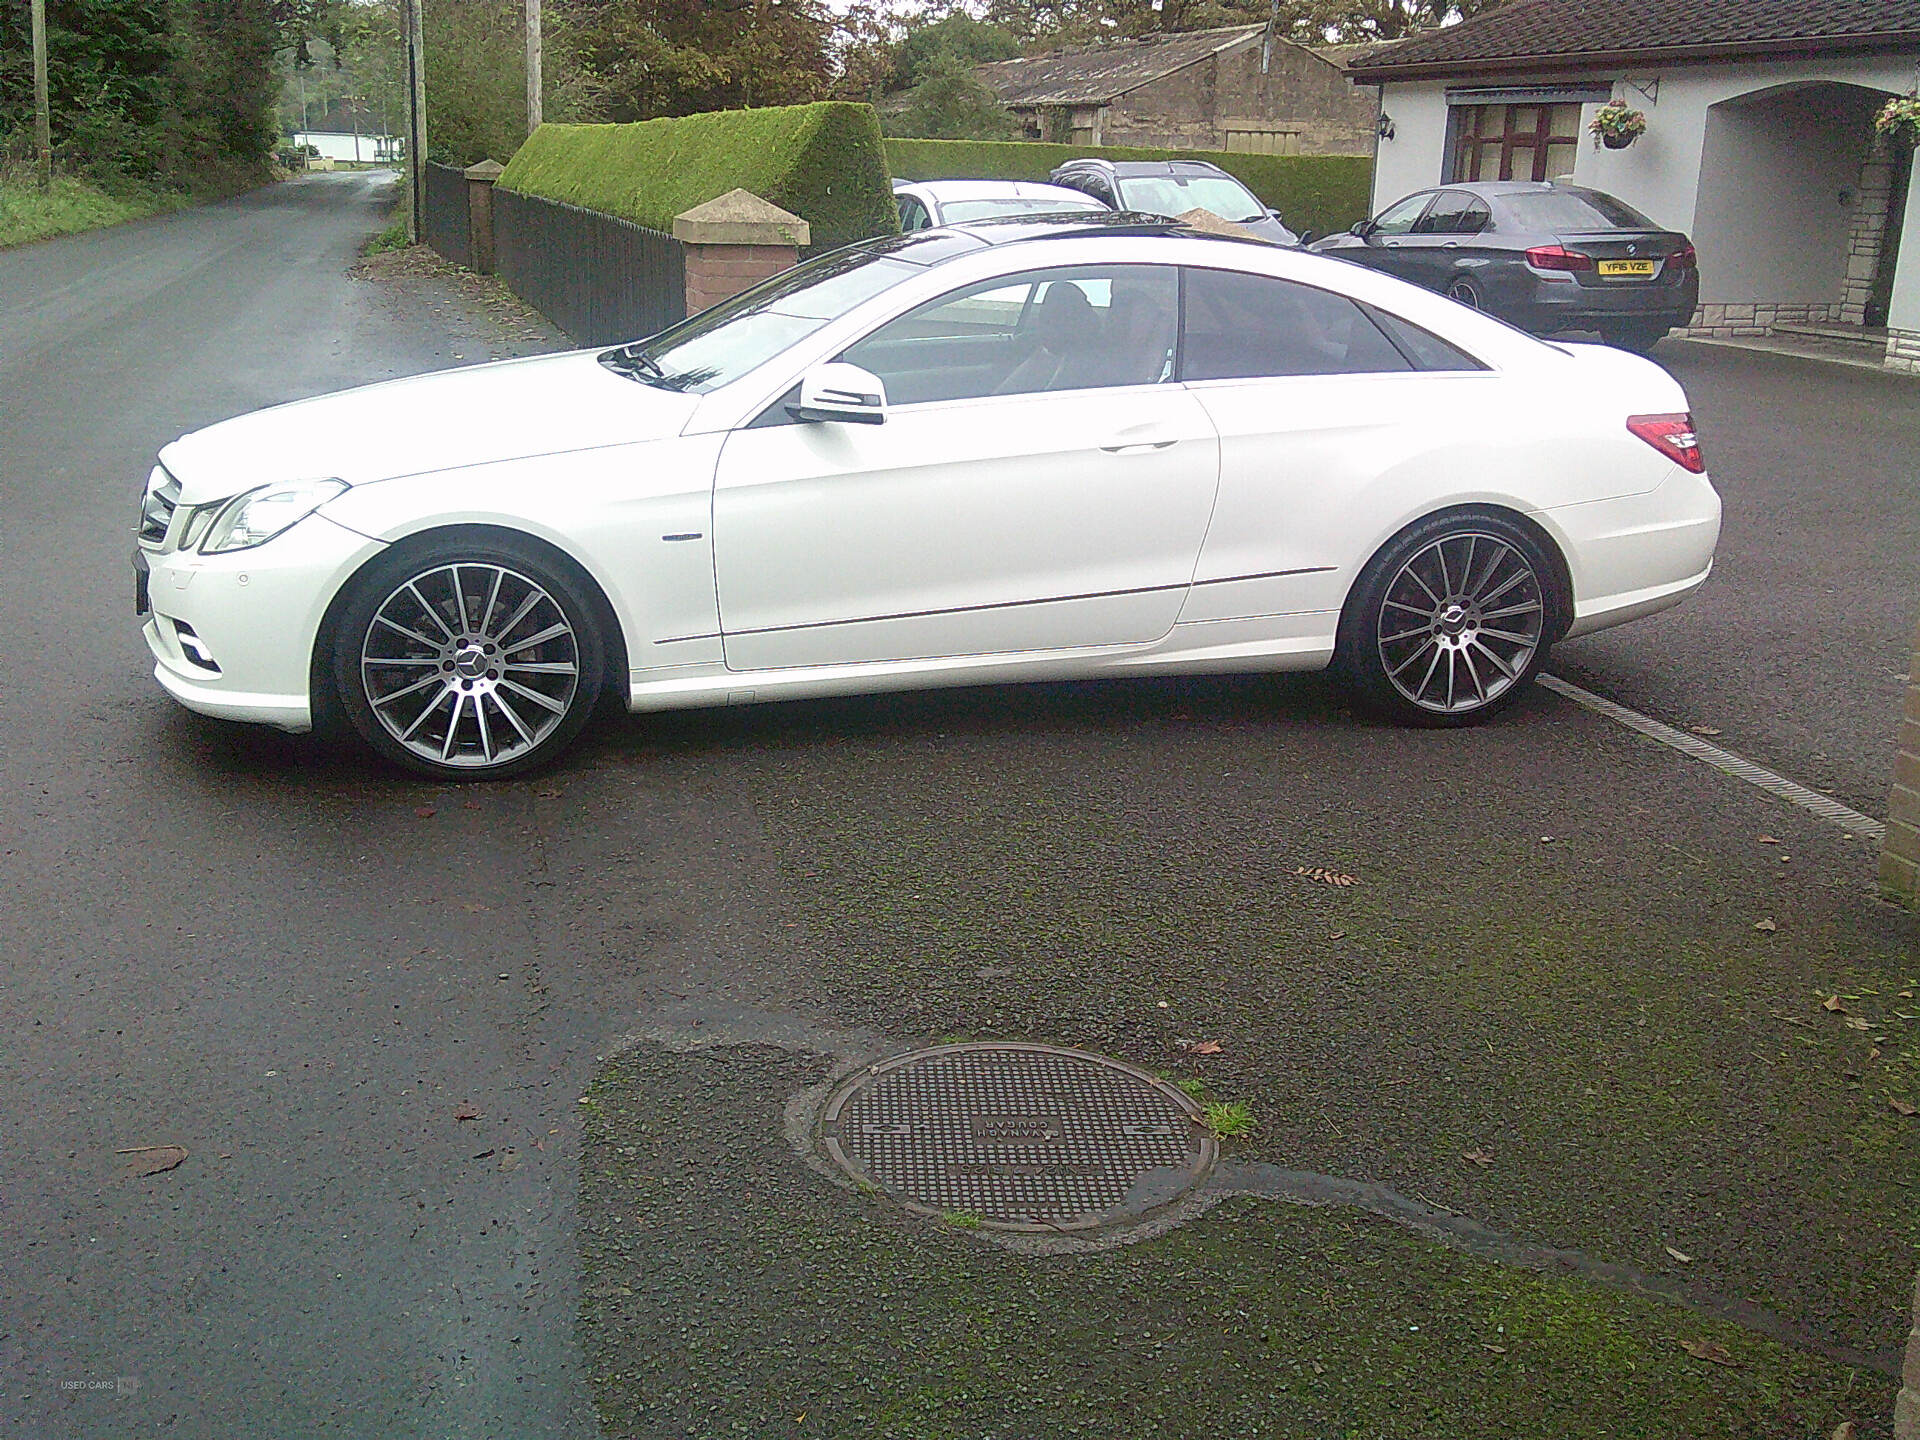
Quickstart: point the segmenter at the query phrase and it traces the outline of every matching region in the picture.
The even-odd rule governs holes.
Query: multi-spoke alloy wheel
[[[371,576],[361,605],[351,608],[337,659],[347,711],[374,747],[412,767],[439,774],[497,775],[538,763],[570,741],[598,694],[600,660],[585,606],[565,578],[530,557],[469,552],[416,557],[395,575]]]
[[[1448,725],[1480,720],[1508,702],[1541,666],[1550,640],[1551,571],[1533,538],[1503,516],[1446,518],[1417,526],[1387,547],[1363,576],[1342,634],[1343,663],[1366,697],[1383,710],[1418,723]]]

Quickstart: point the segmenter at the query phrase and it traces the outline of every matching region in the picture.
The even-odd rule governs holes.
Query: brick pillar
[[[1913,1322],[1906,1347],[1902,1378],[1903,1384],[1895,1403],[1894,1424],[1894,1440],[1920,1440],[1920,1279],[1916,1281]]]
[[[489,158],[468,167],[463,171],[467,184],[469,231],[469,266],[475,273],[492,274],[495,269],[495,254],[492,197],[494,184],[505,168]]]
[[[1920,901],[1920,635],[1917,635],[1897,744],[1894,781],[1889,804],[1887,834],[1881,859],[1880,880],[1887,897],[1912,905]]]
[[[808,223],[740,188],[679,214],[673,221],[672,236],[684,245],[685,297],[686,311],[689,316],[730,297],[796,263],[798,249],[810,242]]]

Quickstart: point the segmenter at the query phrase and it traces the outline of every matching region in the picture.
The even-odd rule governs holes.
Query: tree
[[[1017,137],[1017,124],[990,90],[976,78],[969,62],[951,50],[941,50],[925,66],[923,79],[908,92],[903,108],[885,120],[887,132],[904,137],[946,139],[1004,140]]]
[[[815,0],[584,0],[575,0],[581,61],[600,90],[608,118],[623,121],[751,106],[802,103],[825,96],[836,78],[830,43],[835,27]]]
[[[967,67],[1014,58],[1022,52],[1019,40],[1009,30],[977,19],[963,11],[955,11],[932,23],[911,28],[899,43],[893,63],[893,88],[910,89],[927,80],[942,57],[951,57]]]

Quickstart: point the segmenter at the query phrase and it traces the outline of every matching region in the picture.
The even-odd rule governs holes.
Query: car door
[[[1468,455],[1492,422],[1493,372],[1447,342],[1398,318],[1370,311],[1342,294],[1274,277],[1195,268],[1186,273],[1181,376],[1214,421],[1222,439],[1219,501],[1182,623],[1261,617],[1278,625],[1287,617],[1337,612],[1366,552],[1406,503],[1406,483],[1431,484],[1409,460],[1425,453]]]
[[[1181,609],[1211,511],[1218,477],[1218,442],[1203,407],[1172,379],[1179,283],[1173,267],[1115,265],[1041,269],[966,286],[882,325],[838,358],[877,374],[890,395],[884,423],[794,422],[780,406],[728,437],[720,455],[714,499],[715,556],[725,660],[736,671],[1147,644],[1168,634]]]
[[[1472,271],[1471,255],[1462,251],[1472,235],[1484,226],[1489,216],[1485,204],[1471,193],[1458,190],[1443,190],[1432,201],[1396,249],[1400,276],[1444,294],[1464,269]]]
[[[1401,278],[1414,279],[1418,272],[1417,257],[1420,247],[1413,235],[1415,227],[1434,198],[1434,192],[1428,191],[1406,197],[1390,206],[1366,225],[1358,243],[1340,248],[1336,253],[1342,258],[1365,264]]]

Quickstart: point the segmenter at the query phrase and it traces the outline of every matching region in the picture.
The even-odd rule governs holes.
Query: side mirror
[[[1296,242],[1302,249],[1310,245],[1316,237],[1315,232],[1310,229],[1301,231]]]
[[[1357,222],[1350,229],[1350,233],[1356,237],[1364,240],[1373,232],[1374,226],[1372,221],[1368,219]]]
[[[828,362],[815,367],[802,377],[798,403],[787,405],[788,413],[802,422],[835,422],[878,425],[886,422],[885,384],[875,375],[859,367],[842,362]]]

